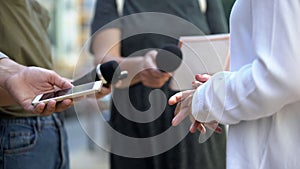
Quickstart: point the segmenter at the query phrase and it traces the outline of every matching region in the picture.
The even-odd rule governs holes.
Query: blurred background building
[[[78,58],[82,49],[84,45],[87,41],[90,36],[90,23],[94,13],[94,7],[96,0],[37,0],[45,7],[49,10],[49,14],[51,18],[51,21],[49,29],[49,33],[53,46],[53,53],[54,67],[57,72],[66,77],[72,78],[73,74],[74,67],[76,66]],[[232,6],[235,0],[222,0],[226,17],[229,19],[230,14]],[[124,1],[122,0],[116,0],[119,1]]]
[[[54,66],[54,70],[63,76],[72,79],[79,57],[80,56],[84,46],[90,37],[90,23],[93,16],[95,0],[36,0],[48,9],[51,20],[49,27],[49,35],[51,40]],[[71,169],[108,169],[108,153],[97,146],[89,139],[80,122],[76,113],[71,111],[71,112],[66,113],[66,129],[67,129],[70,152]],[[86,119],[91,125],[92,130],[101,137],[105,137],[105,135],[93,117],[87,114]]]
[[[54,66],[55,70],[62,75],[67,77],[72,78],[73,71],[83,46],[86,42],[90,35],[90,22],[93,16],[95,0],[38,0],[42,5],[48,9],[51,18],[51,22],[49,28],[49,33],[53,47],[52,50],[53,54]]]

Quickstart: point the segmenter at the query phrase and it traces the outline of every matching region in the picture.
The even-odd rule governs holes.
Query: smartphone
[[[36,105],[39,103],[43,103],[47,104],[50,100],[54,100],[58,102],[63,100],[66,99],[72,99],[88,95],[96,93],[101,91],[102,83],[102,81],[95,81],[97,82],[93,82],[80,85],[72,87],[73,88],[59,90],[42,94],[36,96],[32,102],[32,105]]]

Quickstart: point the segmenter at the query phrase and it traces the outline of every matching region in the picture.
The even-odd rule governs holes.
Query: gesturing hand
[[[198,130],[202,133],[206,133],[206,129],[205,126],[213,130],[218,133],[222,132],[222,128],[218,127],[218,123],[216,122],[203,123],[195,120],[192,116],[191,107],[193,95],[195,91],[202,83],[207,81],[210,77],[209,75],[201,75],[199,74],[195,76],[196,81],[194,81],[192,85],[196,89],[183,91],[177,93],[171,97],[170,98],[168,102],[171,105],[177,104],[174,115],[176,115],[175,116],[172,121],[172,126],[176,126],[180,123],[189,115],[192,122],[192,124],[190,128],[190,132],[194,133]]]

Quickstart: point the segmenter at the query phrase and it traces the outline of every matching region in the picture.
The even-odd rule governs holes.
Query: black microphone
[[[101,80],[102,81],[104,86],[108,87],[110,84],[114,84],[115,83],[119,80],[121,80],[127,77],[127,71],[121,71],[119,67],[119,64],[115,61],[110,61],[102,64],[98,64],[97,67],[90,72],[78,79],[73,82],[73,86],[74,84],[75,86],[87,83]]]
[[[170,45],[172,44],[168,45],[167,45],[162,48],[158,50],[158,53],[156,57],[156,63],[159,70],[163,72],[172,72],[176,70],[180,65],[182,61],[182,53],[179,47],[175,45]]]

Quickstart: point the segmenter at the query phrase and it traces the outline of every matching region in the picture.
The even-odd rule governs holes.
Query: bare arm
[[[3,88],[5,86],[5,82],[6,82],[8,78],[23,68],[23,66],[18,64],[7,58],[0,60],[0,75],[1,73],[0,80],[0,106],[5,106],[17,104],[10,94]],[[15,69],[11,69],[12,66]]]
[[[128,78],[124,79],[122,82],[122,86],[129,86],[136,83],[140,81],[137,75],[137,73],[141,68],[135,66],[142,62],[143,58],[142,57],[130,58],[122,58],[121,55],[121,48],[120,44],[121,38],[121,31],[117,28],[111,28],[98,33],[95,35],[92,48],[95,55],[95,63],[97,64],[106,62],[110,60],[115,60],[119,63],[122,70],[127,70],[128,72]]]
[[[10,94],[4,89],[0,87],[0,99],[1,97],[0,102],[0,107],[4,106],[15,105],[17,104]]]
[[[15,74],[19,71],[25,67],[13,61],[8,58],[5,58],[0,60],[0,75],[1,73],[0,80],[0,87],[5,87],[5,83],[7,82],[8,78]]]

